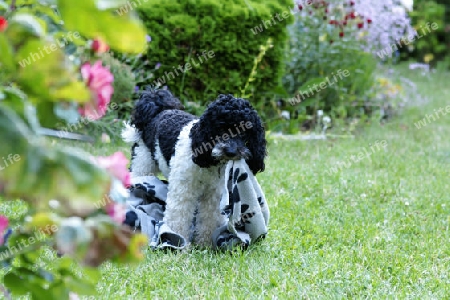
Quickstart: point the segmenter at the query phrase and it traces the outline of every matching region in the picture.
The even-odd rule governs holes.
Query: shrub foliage
[[[265,95],[274,91],[280,84],[283,73],[283,58],[287,37],[287,25],[291,23],[293,18],[290,12],[294,3],[289,0],[248,1],[242,0],[227,1],[201,0],[194,2],[187,0],[168,1],[158,0],[151,0],[139,6],[139,13],[152,39],[145,59],[156,65],[161,62],[161,67],[155,71],[155,77],[143,84],[155,86],[159,80],[162,86],[166,86],[182,99],[189,110],[193,110],[192,102],[202,105],[216,98],[219,93],[232,93],[238,96],[246,84],[261,48],[271,37],[272,45],[260,62],[256,73],[246,92],[250,92],[250,100],[255,104]],[[186,63],[190,63],[192,69],[185,71]]]

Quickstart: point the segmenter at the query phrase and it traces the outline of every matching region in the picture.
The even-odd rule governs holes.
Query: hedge
[[[272,45],[258,65],[257,73],[249,88],[252,93],[250,100],[255,104],[274,92],[280,85],[284,66],[283,58],[288,37],[287,26],[293,22],[292,14],[293,4],[292,0],[270,0],[262,2],[249,0],[226,0],[222,1],[212,0],[178,0],[174,1],[160,0],[148,0],[137,7],[139,15],[146,26],[151,39],[147,55],[142,57],[143,60],[149,60],[151,65],[161,63],[161,67],[154,71],[154,78],[142,84],[154,86],[158,82],[166,81],[161,86],[166,86],[184,102],[188,109],[194,110],[192,103],[202,106],[213,100],[221,93],[231,93],[239,96],[248,79],[254,65],[254,61],[260,52],[261,45],[266,45],[268,38],[272,38]]]

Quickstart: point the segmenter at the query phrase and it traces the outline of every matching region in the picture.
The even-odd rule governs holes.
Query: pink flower
[[[0,214],[0,246],[3,245],[4,241],[4,233],[7,228],[8,228],[8,224],[9,224],[8,220],[5,216],[1,216]]]
[[[128,160],[122,152],[115,152],[113,155],[104,157],[100,156],[96,158],[96,162],[100,165],[100,167],[104,168],[109,171],[109,173],[119,180],[123,183],[125,187],[131,186],[130,175],[129,171],[127,168]]]
[[[123,204],[117,203],[108,203],[105,208],[105,210],[110,217],[116,222],[120,224],[122,224],[125,219],[126,215],[126,208]]]
[[[81,68],[81,72],[82,76],[93,95],[92,100],[79,109],[80,115],[96,120],[100,119],[105,114],[112,95],[114,91],[112,85],[114,78],[108,68],[103,67],[101,61],[97,61],[92,67],[89,63],[85,63]]]

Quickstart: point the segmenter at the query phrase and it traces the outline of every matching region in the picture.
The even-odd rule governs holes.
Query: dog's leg
[[[164,220],[169,227],[175,232],[182,235],[186,240],[189,245],[191,236],[192,232],[191,229],[193,222],[194,215],[197,205],[197,200],[201,194],[201,189],[198,187],[194,187],[193,182],[193,178],[187,179],[173,178],[174,176],[169,176],[169,182],[166,208],[164,214]]]
[[[209,193],[204,194],[201,198],[199,202],[198,212],[197,216],[196,233],[195,243],[202,246],[211,246],[213,241],[212,240],[212,233],[220,226],[225,224],[226,220],[225,216],[220,213],[220,205],[221,187],[216,187],[216,190],[209,190]]]
[[[132,154],[131,167],[130,169],[132,178],[140,176],[155,176],[159,171],[158,167],[153,159],[149,150],[144,144],[143,140],[139,140],[132,148]]]

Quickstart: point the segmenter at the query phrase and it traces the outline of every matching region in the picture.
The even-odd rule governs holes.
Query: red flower
[[[358,23],[357,25],[358,29],[359,29],[363,28],[364,24],[365,23]]]
[[[100,39],[94,39],[91,47],[94,52],[99,53],[104,53],[108,51],[109,50],[109,46],[104,42]]]
[[[372,20],[371,19],[367,19],[367,23],[370,24],[372,23]]]
[[[339,37],[342,37],[340,38],[344,37],[344,32],[340,32],[339,35]]]
[[[8,24],[7,20],[3,17],[0,17],[0,32],[4,31],[6,28]]]
[[[336,20],[330,20],[329,23],[330,25],[334,25],[337,24]]]
[[[356,17],[354,12],[351,12],[349,16],[350,16],[351,19],[355,19]]]
[[[302,10],[303,9],[302,5],[298,5],[299,10]]]
[[[350,6],[354,6],[355,4],[355,2],[354,1],[350,1]]]
[[[347,21],[343,21],[342,23],[345,27],[347,25]]]

